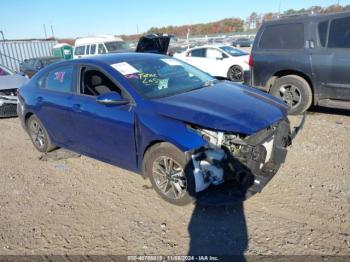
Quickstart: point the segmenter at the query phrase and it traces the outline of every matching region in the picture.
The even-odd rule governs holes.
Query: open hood
[[[173,36],[171,35],[163,34],[165,35],[149,34],[151,35],[142,36],[139,40],[136,50],[136,52],[145,53],[167,54],[169,46],[170,40]]]
[[[206,87],[185,93],[151,101],[156,106],[158,114],[210,129],[243,134],[247,135],[251,135],[273,124],[287,115],[287,105],[278,99],[262,92],[226,81],[222,81],[210,87]]]

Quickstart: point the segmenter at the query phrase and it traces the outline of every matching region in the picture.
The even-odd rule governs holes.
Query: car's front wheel
[[[27,129],[33,144],[37,150],[44,153],[52,151],[55,147],[51,142],[51,140],[46,130],[40,120],[34,115],[31,115],[27,121]]]
[[[194,201],[193,195],[194,193],[194,182],[193,173],[188,171],[192,168],[188,164],[184,153],[174,146],[168,143],[160,143],[151,147],[146,153],[144,159],[144,175],[149,178],[156,192],[165,200],[173,204],[182,206],[190,203]]]

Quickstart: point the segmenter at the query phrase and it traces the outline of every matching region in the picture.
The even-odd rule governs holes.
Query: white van
[[[74,53],[73,58],[77,58],[89,56],[114,52],[128,51],[129,49],[128,45],[119,37],[117,37],[110,35],[101,35],[103,36],[98,36],[79,38],[75,41]]]

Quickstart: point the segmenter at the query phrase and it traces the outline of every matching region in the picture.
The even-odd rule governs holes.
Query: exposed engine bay
[[[192,126],[192,128],[202,136],[208,143],[206,146],[192,152],[191,157],[194,169],[195,187],[195,192],[200,192],[205,190],[211,185],[219,185],[227,181],[232,181],[246,191],[248,196],[260,192],[276,173],[281,165],[285,160],[287,152],[287,148],[291,143],[291,136],[290,125],[288,119],[282,119],[268,128],[264,129],[253,135],[249,136],[245,136],[238,134],[233,134],[210,130]]]

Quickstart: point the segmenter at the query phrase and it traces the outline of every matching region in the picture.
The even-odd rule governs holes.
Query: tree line
[[[350,11],[350,5],[342,6],[344,5],[332,5],[327,7],[315,6],[299,9],[298,10],[292,9],[287,10],[281,13],[277,12],[262,13],[252,12],[245,20],[238,18],[228,18],[215,22],[187,25],[177,26],[155,27],[150,28],[145,34],[153,33],[160,34],[165,33],[183,37],[190,33],[190,35],[205,35],[251,31],[257,30],[262,23],[266,21],[278,18],[282,16],[294,15],[312,13],[318,13],[322,14],[346,11]],[[142,35],[138,34],[133,35],[122,35],[121,37],[126,40],[137,40]]]

